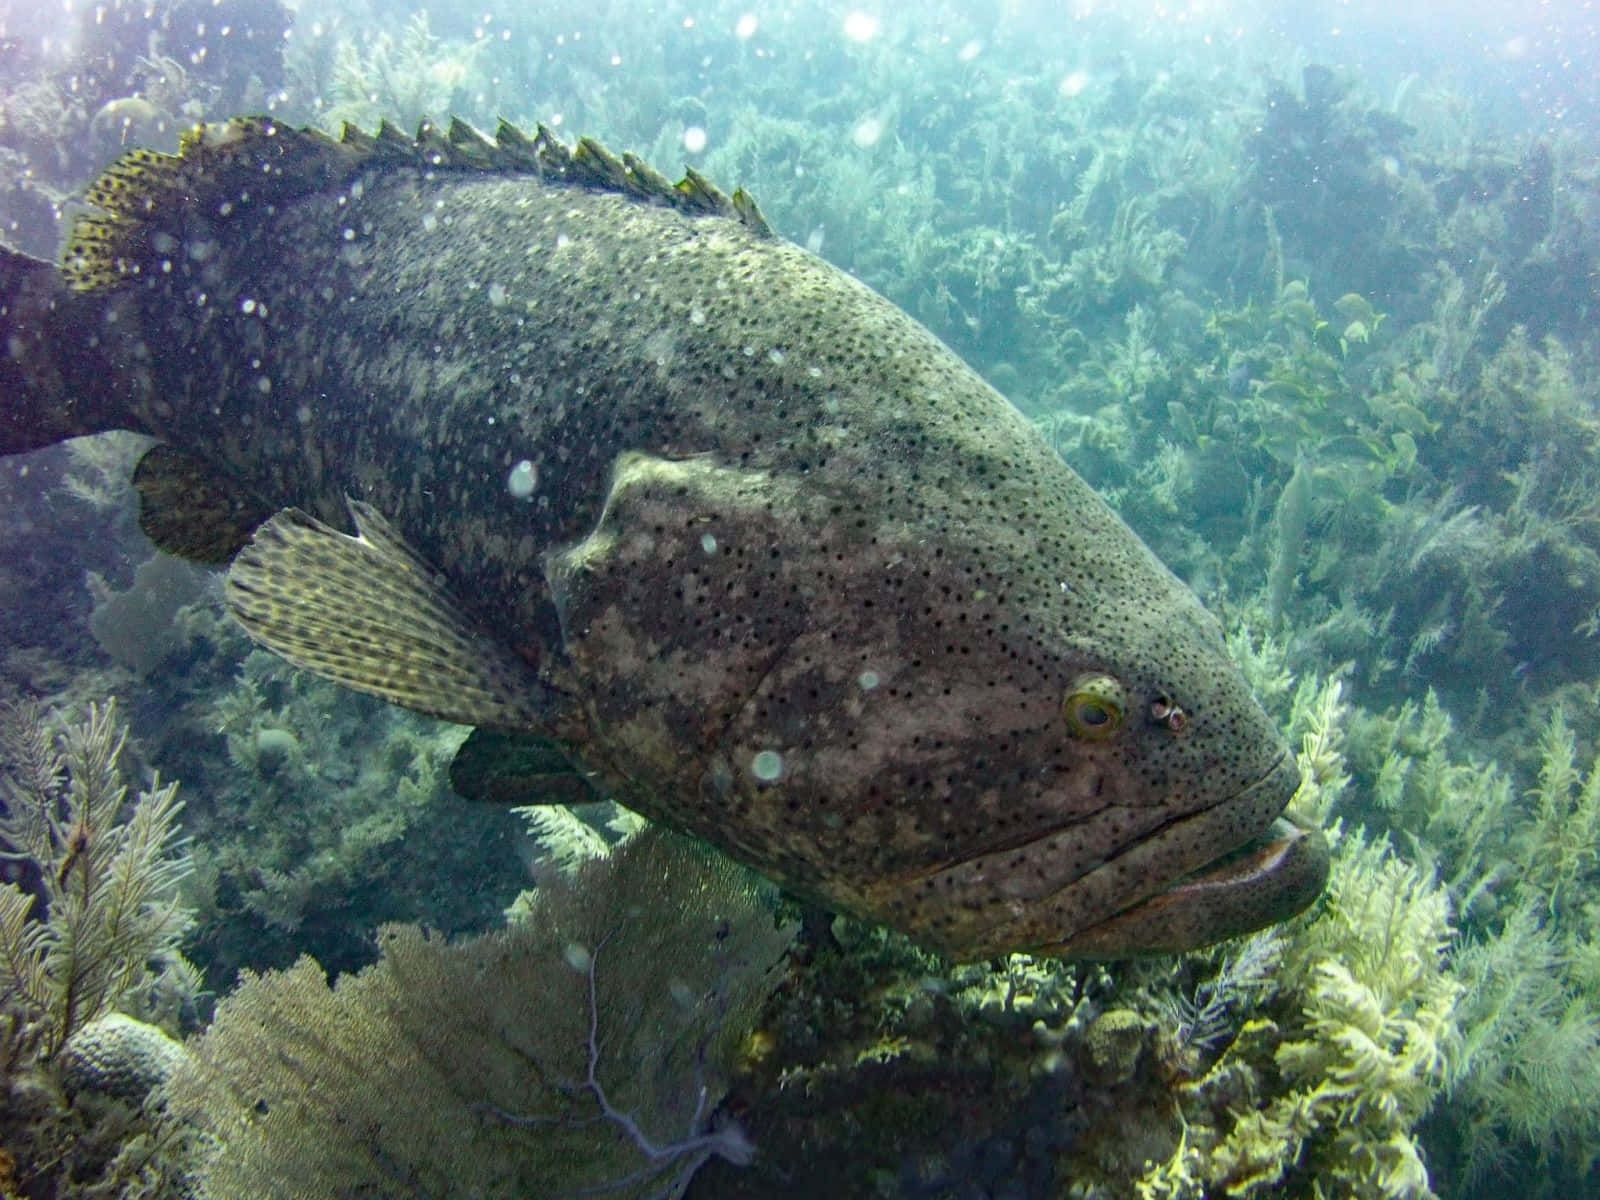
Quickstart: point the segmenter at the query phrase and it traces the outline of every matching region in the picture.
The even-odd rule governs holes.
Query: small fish
[[[424,713],[475,726],[451,775],[465,794],[537,804],[596,792],[704,838],[803,896],[889,925],[956,959],[1012,952],[1113,955],[1180,950],[1284,920],[1319,894],[1328,862],[1321,835],[1279,817],[1299,783],[1293,756],[1229,659],[1216,621],[1011,405],[923,327],[865,286],[774,234],[747,194],[725,195],[692,169],[676,184],[632,156],[502,126],[491,139],[465,126],[326,135],[255,118],[192,130],[177,156],[133,152],[95,184],[59,269],[10,253],[0,258],[0,452],[15,453],[85,432],[127,427],[162,439],[137,468],[144,529],[166,550],[228,567],[227,604],[254,638],[304,667]]]

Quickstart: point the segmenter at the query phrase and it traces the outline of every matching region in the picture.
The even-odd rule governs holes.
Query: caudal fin
[[[63,382],[57,364],[54,330],[60,326],[66,290],[57,269],[49,263],[0,246],[0,455],[15,454],[45,446],[93,430],[85,425]]]

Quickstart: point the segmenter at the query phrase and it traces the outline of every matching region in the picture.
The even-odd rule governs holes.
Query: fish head
[[[973,958],[1022,949],[1058,955],[1112,957],[1185,950],[1274,923],[1310,904],[1326,878],[1326,849],[1319,834],[1280,819],[1300,780],[1295,758],[1230,657],[1218,622],[1093,493],[1072,476],[1074,521],[1054,540],[1011,522],[949,531],[936,543],[904,546],[895,582],[840,584],[827,636],[797,639],[796,650],[769,673],[727,762],[755,807],[797,806],[824,839],[805,848],[828,864],[845,907],[870,914],[955,958]],[[851,663],[843,681],[829,661]],[[782,826],[769,829],[774,845],[785,841]]]
[[[1292,754],[1229,656],[1218,623],[1090,488],[1056,461],[1029,520],[1011,520],[1012,504],[969,504],[996,517],[946,522],[935,537],[861,490],[855,499],[807,478],[637,457],[620,466],[596,533],[549,564],[567,649],[594,725],[583,758],[601,767],[625,803],[705,837],[797,892],[898,928],[928,947],[964,960],[1013,951],[1109,956],[1182,950],[1270,924],[1304,907],[1322,888],[1327,856],[1318,835],[1278,822],[1300,779]]]
[[[934,744],[939,764],[889,772],[880,789],[931,797],[918,811],[924,834],[958,849],[946,859],[886,878],[875,891],[891,923],[925,929],[924,940],[955,956],[969,958],[1018,949],[1076,957],[1115,957],[1187,950],[1279,921],[1310,904],[1326,881],[1326,849],[1319,834],[1281,817],[1301,780],[1293,754],[1227,652],[1218,622],[1138,542],[1130,542],[1124,562],[1103,566],[1093,587],[1058,580],[1057,598],[1015,618],[1030,633],[1018,666],[1016,641],[983,654],[990,671],[956,668],[922,680],[918,692],[948,714],[929,722],[904,711],[910,752]],[[956,611],[928,623],[937,630],[964,623]],[[925,660],[944,650],[937,635],[923,642]]]

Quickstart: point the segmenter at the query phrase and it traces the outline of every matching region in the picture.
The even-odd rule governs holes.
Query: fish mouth
[[[1259,778],[1209,807],[1152,823],[1128,836],[1125,824],[1129,810],[1104,809],[1095,822],[1069,823],[1023,844],[964,859],[910,879],[888,879],[865,897],[864,911],[913,925],[922,943],[957,960],[969,961],[1019,950],[1064,957],[1121,958],[1184,952],[1281,922],[1308,906],[1321,891],[1328,873],[1329,850],[1319,830],[1283,811],[1301,782],[1297,765],[1285,747]],[[1093,853],[1103,840],[1108,841],[1103,854]],[[1121,827],[1123,838],[1107,839]]]
[[[1219,806],[1173,821],[1149,845],[1216,845],[1224,829],[1252,816],[1259,818],[1260,832],[1174,879],[1161,889],[1041,950],[1046,953],[1083,958],[1117,958],[1182,952],[1252,932],[1290,918],[1309,906],[1323,890],[1329,871],[1330,851],[1319,828],[1283,810],[1281,796],[1293,794],[1299,783],[1298,766],[1286,750],[1264,775]]]

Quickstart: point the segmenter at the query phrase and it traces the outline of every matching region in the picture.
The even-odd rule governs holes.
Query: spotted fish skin
[[[1269,831],[1299,782],[1291,754],[1228,658],[1217,623],[1015,409],[922,326],[862,284],[752,222],[517,170],[452,170],[358,161],[312,190],[268,203],[201,204],[160,224],[126,277],[75,294],[23,279],[0,318],[10,349],[0,386],[31,397],[0,431],[0,450],[22,449],[76,428],[134,427],[196,456],[267,510],[295,506],[328,525],[347,527],[346,496],[380,513],[476,629],[525,665],[536,693],[526,732],[553,739],[624,804],[702,836],[798,892],[896,927],[960,959],[1024,949],[1066,954],[1178,949],[1279,920],[1311,902],[1326,870],[1320,838],[1302,835],[1290,869],[1253,879],[1243,901],[1218,900],[1176,938],[1137,917],[1140,904]],[[1109,730],[1063,715],[1087,679],[1110,688]]]

